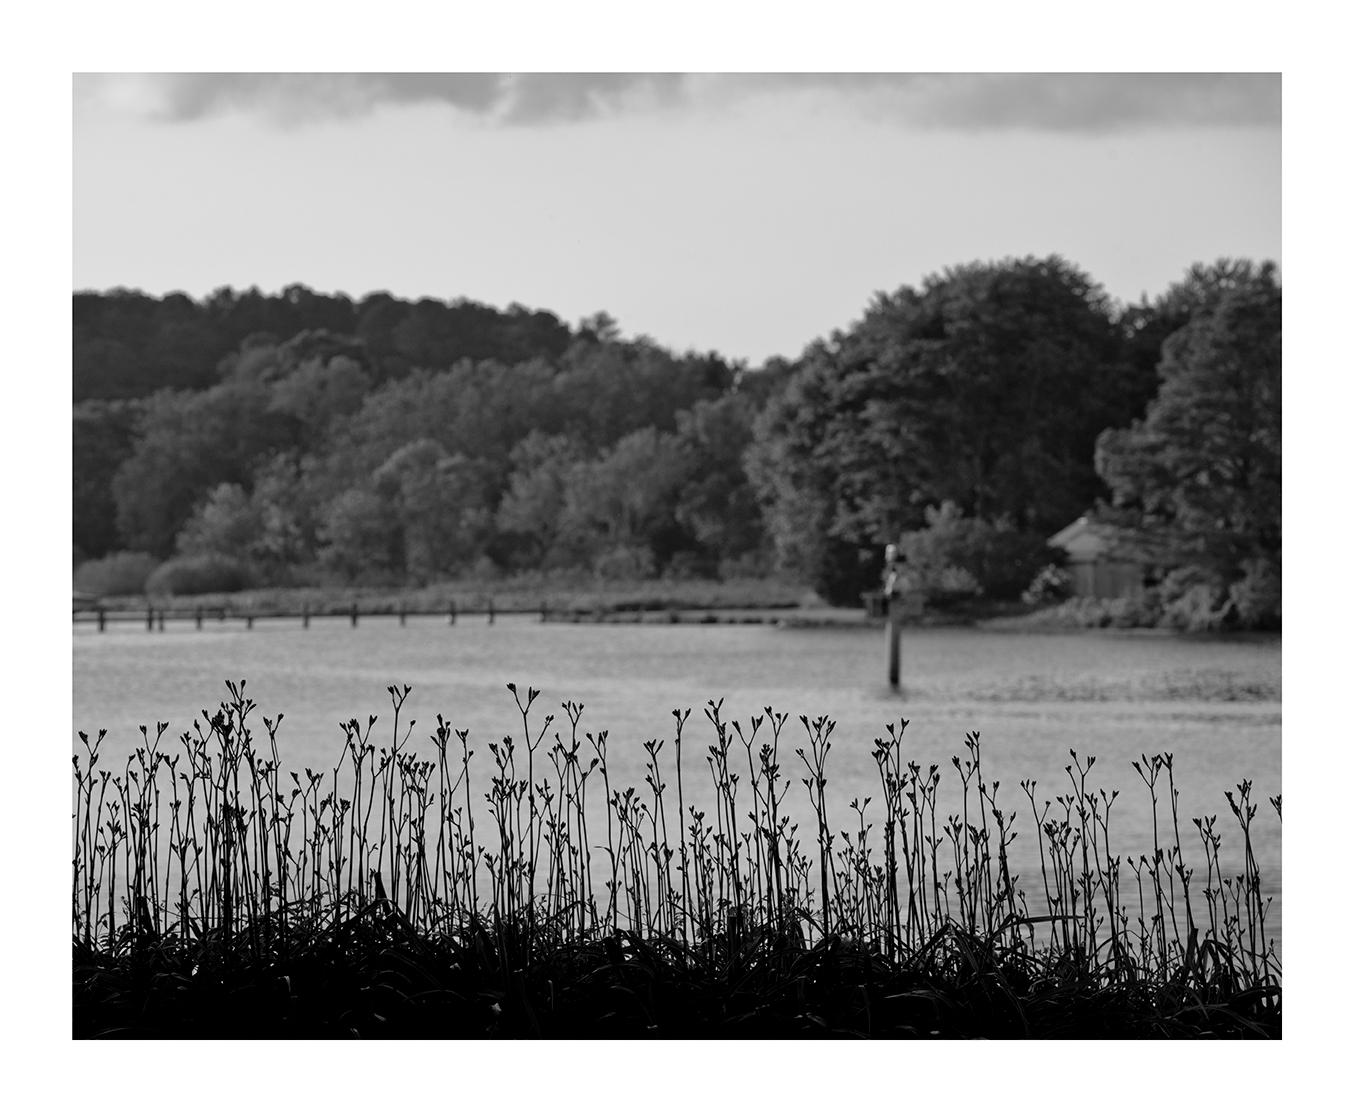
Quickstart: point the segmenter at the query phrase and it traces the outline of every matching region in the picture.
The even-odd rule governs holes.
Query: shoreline
[[[78,596],[73,605],[73,619],[76,624],[95,622],[101,612],[108,621],[146,623],[189,620],[257,620],[437,616],[453,620],[458,616],[536,615],[543,622],[582,624],[762,624],[797,630],[850,628],[885,629],[888,621],[866,607],[832,607],[803,585],[772,578],[649,580],[598,582],[587,576],[534,574],[496,579],[462,579],[415,587],[273,587],[185,596]],[[1086,633],[1209,640],[1282,641],[1282,630],[1231,630],[1195,631],[1157,626],[1079,622],[1059,616],[1059,606],[982,602],[958,608],[911,613],[901,620],[902,629],[965,628],[1000,634],[1051,634]]]

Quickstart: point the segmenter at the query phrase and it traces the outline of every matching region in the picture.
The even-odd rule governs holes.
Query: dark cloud
[[[505,83],[501,117],[512,122],[564,121],[585,119],[631,109],[678,105],[685,99],[685,81],[681,74],[644,74],[601,73],[597,74],[524,74],[511,76]]]
[[[229,112],[260,113],[277,122],[291,124],[363,114],[383,105],[440,101],[476,113],[490,112],[501,100],[508,79],[498,74],[381,74],[282,73],[278,74],[209,73],[201,74],[163,74],[95,79],[111,97],[154,118],[172,121],[188,121]]]
[[[906,79],[896,90],[902,110],[916,123],[936,127],[978,130],[1020,128],[1047,130],[1097,131],[1148,126],[1278,124],[1280,116],[1280,83],[1278,75],[1152,74],[987,74],[983,75],[922,75]]]
[[[1150,126],[1279,124],[1281,80],[1277,74],[555,74],[384,74],[228,74],[82,75],[75,78],[78,102],[105,102],[160,119],[184,121],[227,112],[259,113],[284,125],[358,115],[386,105],[440,103],[503,125],[577,121],[622,113],[693,104],[717,107],[751,97],[801,92],[828,93],[854,103],[876,118],[945,130],[995,130],[1024,129],[1091,132]]]
[[[730,76],[724,80],[752,94],[821,88],[855,101],[874,117],[928,128],[970,131],[1023,129],[1047,131],[1105,131],[1147,126],[1276,125],[1280,122],[1280,77],[1276,74],[837,74],[778,74]]]
[[[282,73],[278,74],[208,73],[200,74],[77,75],[77,102],[85,105],[101,103],[155,119],[183,122],[233,112],[259,114],[276,123],[291,125],[360,115],[388,105],[439,103],[503,124],[521,124],[583,120],[647,106],[673,105],[681,101],[683,78],[675,74],[588,74]]]

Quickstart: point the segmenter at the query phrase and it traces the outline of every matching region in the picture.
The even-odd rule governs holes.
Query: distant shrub
[[[1171,572],[1160,585],[1163,625],[1189,631],[1213,631],[1236,628],[1270,630],[1280,628],[1282,588],[1280,569],[1270,561],[1261,559],[1245,562],[1240,577],[1229,581],[1212,571],[1196,567],[1184,567]]]
[[[985,596],[1000,600],[1019,598],[1040,568],[1055,561],[1057,555],[1050,550],[1043,536],[1021,532],[1005,520],[991,522],[978,518],[966,518],[956,504],[947,501],[938,509],[927,509],[927,528],[903,534],[898,545],[909,571],[928,590],[944,590],[939,582],[948,569],[962,570],[976,582]]]
[[[1151,628],[1161,625],[1163,612],[1159,592],[1153,588],[1132,596],[1112,598],[1086,597],[1074,597],[1032,615],[1035,625],[1056,628]]]
[[[145,584],[145,593],[153,595],[188,595],[239,591],[255,585],[255,578],[247,564],[235,558],[214,554],[175,557],[159,567]]]
[[[1244,564],[1244,576],[1230,585],[1228,595],[1239,624],[1252,629],[1277,629],[1281,623],[1282,584],[1279,568],[1268,560],[1253,560]]]
[[[1072,598],[1038,613],[1038,625],[1116,628],[1162,628],[1199,633],[1241,629],[1276,630],[1281,627],[1281,576],[1279,568],[1267,560],[1247,561],[1239,577],[1231,580],[1211,569],[1194,566],[1178,567],[1168,573],[1159,583],[1125,598]],[[1024,597],[1029,604],[1053,600],[1036,598],[1036,585],[1045,578],[1042,571]]]
[[[1039,571],[1021,596],[1023,602],[1029,605],[1044,605],[1065,600],[1071,596],[1073,583],[1071,574],[1064,569],[1053,564],[1048,564]]]
[[[1098,613],[1097,624],[1103,627],[1116,628],[1151,628],[1159,624],[1161,613],[1157,598],[1153,593],[1139,597],[1124,597],[1084,600],[1094,605],[1087,608],[1086,613]]]
[[[98,559],[85,561],[75,570],[73,582],[75,589],[91,594],[103,596],[134,595],[145,593],[148,578],[156,571],[159,562],[151,555],[139,552],[116,552]]]
[[[1170,572],[1159,586],[1162,609],[1160,624],[1173,628],[1194,632],[1217,631],[1232,623],[1236,606],[1228,596],[1227,586],[1221,579],[1207,571],[1194,567],[1183,567]]]

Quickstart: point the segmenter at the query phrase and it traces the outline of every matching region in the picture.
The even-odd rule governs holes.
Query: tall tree
[[[621,438],[612,449],[594,461],[577,464],[570,470],[560,522],[562,541],[595,567],[607,565],[632,573],[661,569],[676,551],[689,544],[689,537],[676,520],[676,504],[690,469],[686,449],[676,435],[645,427]]]
[[[522,439],[513,450],[511,478],[497,509],[495,554],[505,565],[516,568],[568,563],[568,556],[557,548],[560,522],[572,467],[583,461],[583,451],[577,443],[562,435],[550,436],[536,430]]]
[[[1130,417],[1136,400],[1123,375],[1122,340],[1105,295],[1084,273],[1056,256],[960,267],[926,280],[920,291],[905,287],[892,295],[880,295],[855,326],[809,348],[786,388],[773,396],[759,424],[759,443],[751,461],[781,558],[834,600],[852,601],[877,571],[878,561],[868,551],[924,525],[924,509],[949,501],[968,515],[986,520],[1008,519],[1021,529],[1049,534],[1090,506],[1100,487],[1092,463],[1095,438],[1102,429]]]
[[[449,454],[437,440],[425,439],[408,443],[396,451],[372,474],[372,486],[385,503],[394,509],[401,536],[405,575],[425,582],[439,575],[459,569],[483,549],[490,520],[483,493],[482,468],[463,456]]]
[[[271,397],[267,388],[257,383],[228,382],[199,393],[162,393],[148,400],[139,440],[134,451],[113,477],[112,489],[117,506],[117,528],[128,547],[167,557],[174,548],[175,539],[200,500],[221,483],[249,483],[255,465],[267,452],[288,446],[290,434],[289,422],[269,409]]]
[[[1196,300],[1190,321],[1167,339],[1160,368],[1160,389],[1144,417],[1127,428],[1106,431],[1098,442],[1097,467],[1111,490],[1118,521],[1135,529],[1138,539],[1166,565],[1198,569],[1231,595],[1236,607],[1259,609],[1242,617],[1252,622],[1277,615],[1278,597],[1257,603],[1257,582],[1277,589],[1281,556],[1281,376],[1282,292],[1272,265],[1248,271],[1215,298]]]
[[[289,453],[279,453],[263,460],[255,470],[251,491],[236,483],[221,483],[199,502],[176,540],[177,551],[184,555],[203,554],[222,555],[248,562],[270,579],[285,579],[289,570],[312,560],[316,550],[316,524],[311,493],[307,489],[305,470]]]
[[[699,400],[691,409],[678,413],[678,436],[690,465],[675,510],[676,519],[700,545],[709,566],[707,570],[714,570],[720,560],[736,559],[762,548],[765,536],[761,510],[744,465],[744,456],[752,441],[752,426],[755,414],[751,401],[743,394],[729,393],[715,401]]]
[[[359,362],[345,353],[326,359],[319,356],[311,357],[273,385],[271,410],[290,416],[296,423],[296,443],[311,450],[322,446],[336,421],[359,410],[371,386],[371,378]]]
[[[105,401],[92,399],[75,405],[73,415],[73,543],[88,557],[100,557],[118,547],[117,508],[111,485],[112,476],[133,453],[143,406],[139,401]]]
[[[1278,268],[1271,260],[1259,263],[1246,259],[1221,258],[1210,264],[1196,263],[1190,266],[1183,277],[1158,297],[1125,307],[1119,318],[1126,335],[1129,371],[1143,407],[1155,396],[1159,383],[1158,373],[1166,340],[1202,311],[1214,309],[1229,291],[1275,280]],[[1127,414],[1126,420],[1142,417],[1141,411]]]

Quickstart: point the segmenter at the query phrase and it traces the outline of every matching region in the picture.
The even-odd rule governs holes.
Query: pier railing
[[[150,602],[143,607],[88,605],[73,610],[74,625],[95,625],[100,632],[112,625],[140,624],[148,631],[163,631],[168,623],[192,622],[198,630],[210,624],[241,623],[250,630],[258,621],[293,621],[308,629],[312,620],[347,620],[355,628],[361,619],[396,618],[402,626],[410,618],[439,618],[454,626],[459,618],[483,619],[492,625],[498,616],[536,616],[540,622],[586,623],[721,624],[779,623],[791,606],[670,608],[585,608],[551,605],[548,600],[536,605],[502,605],[489,596],[464,604],[453,601],[439,608],[384,604],[364,607],[357,602],[286,608],[270,607],[235,607],[227,605],[190,605]]]

